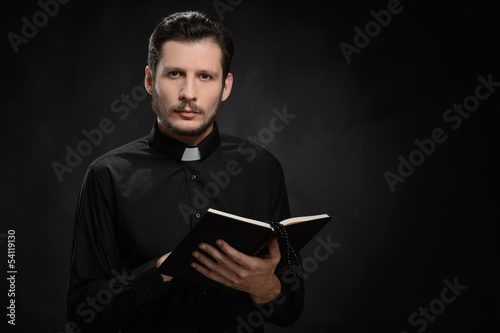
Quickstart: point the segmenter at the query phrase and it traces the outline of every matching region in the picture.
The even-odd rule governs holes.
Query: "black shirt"
[[[295,321],[302,311],[304,294],[302,281],[289,275],[284,264],[286,253],[280,243],[282,259],[276,271],[282,285],[282,294],[273,302],[258,306],[252,302],[248,294],[225,287],[219,290],[176,279],[164,283],[155,266],[157,259],[164,254],[172,251],[209,207],[261,221],[271,220],[278,221],[290,216],[289,207],[281,165],[269,152],[244,140],[225,135],[220,135],[216,123],[213,130],[198,146],[202,158],[197,161],[180,161],[186,146],[160,133],[156,123],[149,135],[113,150],[94,161],[88,168],[79,197],[75,223],[67,301],[67,317],[84,332],[220,332],[245,331],[263,332],[262,320],[286,327]]]

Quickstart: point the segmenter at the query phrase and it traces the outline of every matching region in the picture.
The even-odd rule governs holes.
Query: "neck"
[[[163,125],[159,120],[158,122],[158,127],[160,132],[165,135],[169,137],[182,143],[188,147],[192,147],[196,146],[206,137],[212,132],[213,128],[213,122],[202,134],[195,136],[187,136],[179,135],[174,133]]]

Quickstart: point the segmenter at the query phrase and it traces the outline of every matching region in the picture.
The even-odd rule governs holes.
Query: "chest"
[[[265,219],[271,208],[272,197],[269,180],[263,178],[259,169],[231,160],[220,163],[205,164],[199,163],[185,163],[174,167],[164,166],[137,168],[120,182],[115,184],[117,188],[116,203],[118,239],[124,260],[130,261],[131,265],[149,260],[173,250],[198,221],[209,207],[256,219]]]

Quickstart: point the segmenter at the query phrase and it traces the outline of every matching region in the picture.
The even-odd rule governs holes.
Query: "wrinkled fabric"
[[[97,159],[89,166],[82,185],[76,213],[67,300],[67,319],[84,332],[264,332],[262,321],[284,326],[292,324],[302,312],[304,294],[303,281],[286,274],[284,251],[277,273],[282,285],[282,293],[275,301],[258,306],[252,302],[248,294],[225,287],[215,289],[176,279],[164,283],[155,266],[159,257],[173,250],[209,207],[261,221],[279,221],[291,216],[281,164],[269,152],[244,140],[219,133],[217,126],[198,146],[201,157],[198,161],[181,161],[185,148],[183,144],[160,133],[156,123],[149,135],[113,150]]]

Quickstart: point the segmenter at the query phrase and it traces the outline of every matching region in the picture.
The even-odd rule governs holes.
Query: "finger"
[[[269,244],[268,243],[270,253],[263,257],[249,256],[233,248],[227,243],[220,239],[216,242],[220,249],[232,260],[238,264],[243,270],[235,271],[238,277],[245,278],[250,274],[261,274],[275,269],[279,262],[281,257],[279,249],[279,245],[276,238],[273,238]]]
[[[244,267],[249,267],[254,265],[255,258],[251,256],[249,256],[237,250],[226,242],[220,239],[215,242],[216,243],[222,252],[233,261],[238,264]]]
[[[172,252],[169,252],[165,254],[158,259],[156,265],[157,268],[162,264],[171,253]]]
[[[191,263],[191,267],[192,267],[200,273],[206,277],[217,282],[227,285],[227,280],[221,276],[199,263],[193,263],[195,262]]]
[[[220,265],[214,261],[210,259],[198,251],[194,251],[193,256],[198,259],[201,263],[191,263],[191,266],[199,272],[208,278],[215,281],[227,286],[235,289],[242,290],[240,284],[237,282],[239,281],[238,277],[235,273]]]
[[[223,251],[221,251],[210,245],[210,244],[209,244],[204,243],[200,244],[200,249],[201,249],[214,258],[215,261],[222,266],[234,271],[240,270],[241,268],[239,264]]]
[[[236,284],[222,276],[221,276],[214,272],[208,269],[202,265],[198,263],[193,263],[190,264],[193,268],[206,277],[212,280],[222,284],[228,287],[235,289],[235,290],[246,291],[246,289],[242,286],[238,284]]]
[[[211,271],[220,276],[228,280],[232,281],[236,281],[239,275],[241,275],[243,271],[242,267],[234,262],[229,258],[221,252],[213,247],[207,244],[200,244],[200,249],[201,249],[211,256],[214,260],[210,259],[202,253],[198,251],[194,251],[193,255],[207,268]]]
[[[277,238],[274,238],[269,244],[268,246],[269,250],[269,259],[279,261],[281,257],[281,255],[278,240],[277,242]]]
[[[192,255],[200,262],[203,266],[212,271],[215,269],[216,262],[209,258],[199,251],[193,251]]]

